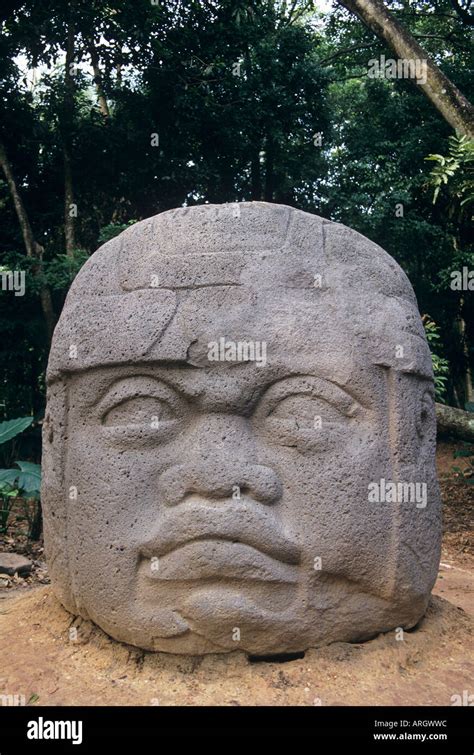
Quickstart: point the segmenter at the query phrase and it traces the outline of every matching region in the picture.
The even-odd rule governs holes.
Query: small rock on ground
[[[12,576],[16,573],[21,576],[24,576],[30,573],[32,568],[32,564],[30,560],[23,556],[9,552],[0,552],[0,573],[6,574]]]

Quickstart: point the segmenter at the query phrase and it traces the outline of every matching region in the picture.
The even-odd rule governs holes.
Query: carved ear
[[[416,375],[389,370],[389,410],[390,444],[394,482],[426,484],[426,506],[418,506],[413,502],[395,503],[392,524],[392,538],[393,558],[388,561],[394,564],[393,582],[394,590],[399,596],[405,595],[407,601],[427,601],[436,578],[439,563],[441,539],[441,502],[435,466],[436,428],[432,382]]]
[[[45,551],[52,583],[58,598],[69,611],[77,614],[77,609],[73,595],[69,567],[67,537],[67,513],[68,499],[65,487],[65,473],[67,438],[67,388],[64,381],[58,381],[48,387],[46,416],[43,424],[42,455],[42,482],[41,499],[43,512]]]

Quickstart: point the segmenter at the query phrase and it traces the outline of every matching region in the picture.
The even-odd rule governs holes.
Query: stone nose
[[[267,504],[274,504],[280,499],[282,491],[281,481],[275,472],[267,466],[237,460],[211,459],[193,459],[187,463],[170,467],[162,473],[158,481],[160,498],[167,505],[172,506],[184,501],[188,495],[196,494],[208,499],[229,499],[245,497]]]
[[[176,505],[190,495],[195,494],[211,500],[248,498],[268,504],[276,503],[281,496],[282,485],[278,475],[271,468],[254,462],[258,459],[258,449],[256,437],[249,421],[240,415],[230,413],[210,412],[200,417],[193,427],[187,438],[187,446],[189,453],[181,458],[178,463],[164,470],[158,480],[158,490],[160,499],[168,505]]]

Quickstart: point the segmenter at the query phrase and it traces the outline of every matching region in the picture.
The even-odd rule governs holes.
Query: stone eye
[[[169,421],[175,418],[175,412],[166,400],[157,397],[149,396],[134,396],[123,400],[108,410],[102,419],[102,424],[106,426],[142,426],[146,425],[153,427],[157,425],[162,421]]]
[[[340,423],[345,419],[344,414],[326,400],[320,397],[300,394],[296,394],[285,397],[274,406],[268,417],[269,420],[279,420],[292,427],[296,430],[301,428],[307,429],[317,427],[324,427],[324,423],[331,424]]]

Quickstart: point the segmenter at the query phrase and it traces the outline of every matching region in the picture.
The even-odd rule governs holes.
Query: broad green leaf
[[[0,423],[0,445],[6,442],[22,432],[33,422],[33,417],[22,417],[16,419],[5,421]]]
[[[15,463],[19,466],[21,471],[18,477],[18,487],[23,491],[27,493],[39,493],[41,485],[41,466],[30,462],[22,461],[16,461]]]
[[[10,485],[14,485],[20,473],[18,469],[0,469],[0,483],[6,483]]]

